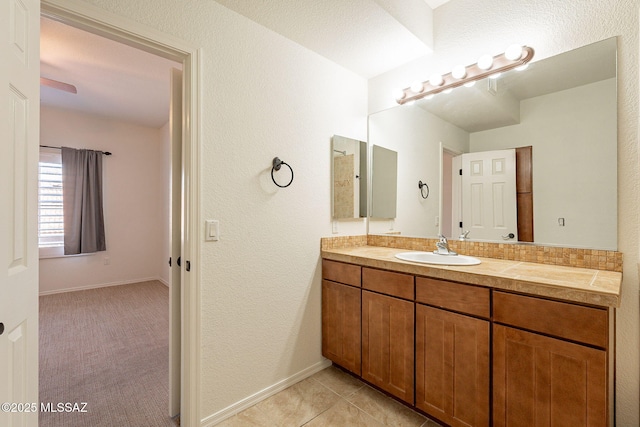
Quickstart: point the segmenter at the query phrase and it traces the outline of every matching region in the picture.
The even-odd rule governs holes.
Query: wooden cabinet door
[[[413,405],[414,399],[414,303],[396,298],[365,291],[362,291],[362,377],[366,380],[407,402]]]
[[[499,325],[494,325],[493,343],[494,349],[493,370],[493,412],[494,426],[527,426],[598,427],[607,426],[607,386],[606,355],[605,351]]]
[[[488,321],[416,304],[416,407],[452,426],[489,426],[489,383],[490,378],[489,355],[490,343]]]
[[[361,375],[361,289],[328,281],[323,279],[322,286],[322,355],[357,375]]]

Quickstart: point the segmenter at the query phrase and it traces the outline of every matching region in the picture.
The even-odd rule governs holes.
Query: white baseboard
[[[326,359],[317,363],[287,378],[264,389],[221,410],[202,419],[200,423],[201,427],[211,427],[225,420],[271,396],[295,384],[328,367],[332,364],[330,360]]]
[[[120,281],[105,283],[75,287],[45,291],[40,291],[39,296],[51,295],[54,294],[70,292],[107,287],[123,285],[149,281],[158,281],[162,283],[167,286],[169,286],[165,281],[158,277],[151,277],[147,278],[143,278]]]

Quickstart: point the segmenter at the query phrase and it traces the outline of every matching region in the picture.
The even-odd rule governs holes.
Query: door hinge
[[[187,260],[186,263],[186,271],[189,272],[191,267],[190,265],[190,261]]]
[[[170,257],[168,261],[168,264],[171,268],[172,264],[172,257]]]

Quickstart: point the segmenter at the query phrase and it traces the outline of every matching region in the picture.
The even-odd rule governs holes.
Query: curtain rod
[[[45,145],[40,145],[40,147],[47,148],[57,149],[61,149],[63,147],[57,147]],[[113,154],[111,152],[99,151],[103,154],[109,156]]]

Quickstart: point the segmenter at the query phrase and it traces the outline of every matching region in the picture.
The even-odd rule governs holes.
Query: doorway
[[[197,328],[199,321],[199,283],[197,269],[193,268],[199,258],[199,250],[195,237],[197,230],[197,211],[191,207],[198,205],[198,183],[199,168],[198,164],[199,138],[197,131],[199,123],[199,109],[197,100],[199,91],[199,51],[170,37],[134,23],[124,22],[115,16],[83,4],[66,5],[56,0],[42,0],[41,5],[41,12],[43,16],[132,47],[181,63],[183,70],[182,123],[189,123],[182,131],[180,169],[182,178],[181,185],[182,193],[181,200],[173,201],[182,207],[181,214],[182,219],[180,230],[182,241],[179,254],[171,254],[174,260],[180,257],[185,261],[180,267],[174,263],[172,268],[178,268],[181,285],[179,300],[171,303],[178,305],[180,316],[180,341],[177,345],[180,353],[180,369],[182,373],[178,387],[179,410],[182,424],[187,425],[195,424],[199,419],[198,404],[198,392],[199,362],[197,349],[199,348],[199,332]],[[186,270],[185,265],[191,265],[190,271]]]

